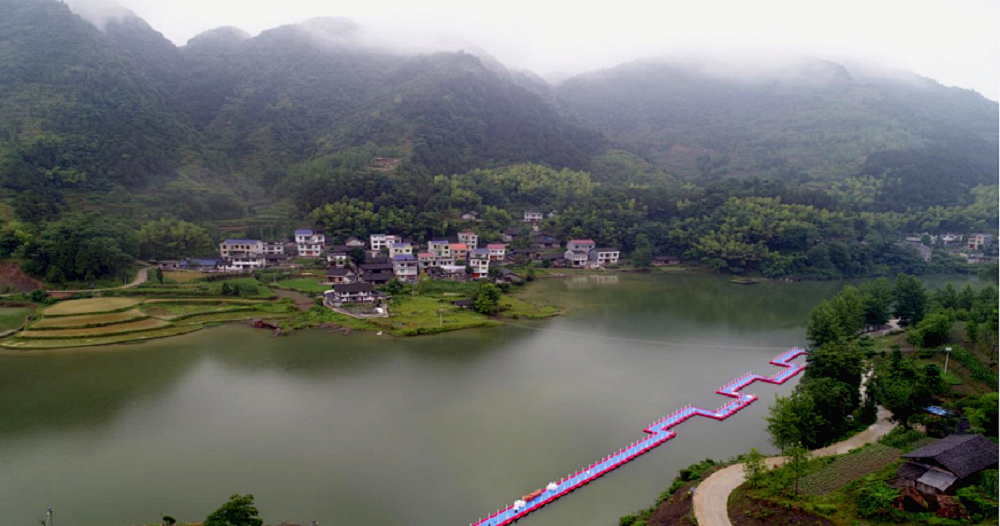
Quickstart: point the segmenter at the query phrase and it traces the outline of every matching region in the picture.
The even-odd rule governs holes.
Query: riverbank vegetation
[[[811,515],[806,522],[837,525],[865,523],[952,524],[994,524],[997,511],[996,470],[982,471],[973,485],[957,491],[957,507],[949,510],[945,519],[930,508],[902,504],[901,491],[894,485],[902,454],[951,433],[980,433],[996,442],[998,429],[997,360],[997,290],[990,285],[977,292],[969,286],[957,292],[950,284],[932,292],[911,276],[900,275],[893,286],[882,280],[859,287],[846,286],[838,295],[816,308],[810,317],[810,339],[816,344],[805,377],[789,397],[779,398],[767,418],[773,444],[787,450],[803,445],[809,448],[824,446],[872,421],[865,413],[876,404],[886,407],[899,427],[874,444],[841,456],[806,460],[796,467],[792,461],[762,477],[758,484],[746,484],[731,495],[729,511],[733,524],[759,524],[786,520],[791,512]],[[891,315],[901,328],[871,339],[861,331],[885,325]],[[926,411],[932,405],[944,410]],[[863,396],[858,392],[863,380]]]

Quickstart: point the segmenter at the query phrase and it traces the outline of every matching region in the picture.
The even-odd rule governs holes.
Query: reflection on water
[[[466,524],[537,486],[640,436],[642,427],[683,404],[720,405],[715,387],[746,370],[768,371],[767,361],[779,350],[803,343],[807,311],[844,283],[763,284],[740,288],[715,275],[600,275],[542,280],[525,291],[525,298],[568,306],[570,315],[549,320],[403,340],[358,333],[345,337],[316,330],[278,338],[240,326],[226,326],[140,345],[70,352],[0,354],[0,524],[30,524],[53,505],[64,523],[91,526],[154,522],[162,511],[185,520],[200,520],[233,492],[254,493],[267,522],[320,520],[322,525],[391,524]],[[692,421],[678,428],[679,438],[526,520],[532,526],[613,524],[620,515],[651,503],[681,467],[706,457],[725,458],[754,447],[769,451],[761,420],[772,397],[792,386],[757,388],[761,401],[723,423]]]

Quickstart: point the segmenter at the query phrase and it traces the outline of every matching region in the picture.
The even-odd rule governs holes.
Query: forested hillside
[[[232,26],[210,30],[177,47],[136,15],[122,10],[94,25],[55,0],[0,0],[0,213],[0,256],[21,259],[31,274],[54,281],[118,275],[133,257],[204,255],[216,240],[245,228],[286,231],[294,225],[316,224],[338,238],[387,231],[424,240],[470,226],[456,219],[463,211],[478,210],[484,219],[474,225],[484,240],[495,241],[528,208],[557,212],[541,226],[557,236],[587,237],[640,254],[674,254],[723,271],[824,278],[954,269],[956,261],[938,256],[928,264],[898,242],[905,231],[995,231],[997,219],[997,103],[911,74],[844,66],[814,59],[760,72],[750,65],[723,74],[704,65],[644,61],[577,76],[554,88],[530,72],[510,70],[480,49],[409,56],[375,46],[350,20],[325,18],[274,28],[254,37]]]
[[[701,181],[732,177],[765,176],[800,182],[841,180],[862,173],[884,179],[894,193],[902,188],[926,195],[926,171],[949,183],[948,196],[954,203],[973,186],[997,181],[998,104],[966,90],[946,87],[918,75],[865,68],[850,68],[826,61],[805,59],[778,66],[700,63],[676,61],[640,61],[577,76],[559,85],[557,95],[571,110],[609,135],[618,145],[662,165],[677,174]],[[927,205],[920,198],[905,204]]]

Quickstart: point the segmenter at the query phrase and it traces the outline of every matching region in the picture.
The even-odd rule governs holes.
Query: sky
[[[618,1],[608,2],[521,0],[490,2],[465,0],[118,0],[178,45],[204,30],[225,25],[236,26],[254,35],[263,30],[320,16],[347,16],[393,46],[419,51],[469,49],[478,45],[509,67],[526,68],[544,76],[556,73],[570,74],[612,66],[639,58],[688,53],[739,60],[786,55],[810,55],[836,61],[861,60],[918,73],[947,85],[973,89],[993,100],[1000,99],[1000,2],[989,0],[924,1],[870,0],[702,0]]]

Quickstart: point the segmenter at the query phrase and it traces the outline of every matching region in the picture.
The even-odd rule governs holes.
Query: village
[[[616,268],[620,265],[621,252],[619,248],[598,246],[593,239],[568,239],[564,243],[555,236],[538,228],[545,214],[537,211],[524,211],[523,227],[517,226],[504,229],[498,242],[484,242],[473,228],[460,229],[455,235],[431,239],[422,244],[392,233],[371,233],[366,240],[355,237],[340,240],[329,238],[320,228],[302,228],[294,230],[290,239],[270,240],[236,238],[226,239],[218,245],[218,257],[157,261],[156,266],[164,270],[190,270],[208,273],[252,273],[267,269],[286,270],[323,269],[319,285],[329,288],[323,292],[323,304],[338,310],[343,306],[362,307],[363,312],[380,314],[384,311],[363,307],[377,303],[383,294],[376,289],[394,282],[416,285],[421,278],[454,282],[487,281],[499,284],[519,284],[526,278],[513,269],[534,264],[541,267],[599,270]],[[681,259],[672,256],[658,256],[652,263],[657,266],[677,266]],[[515,239],[526,235],[531,245],[523,248],[511,248]],[[461,218],[472,223],[479,218],[477,212],[466,212]]]

